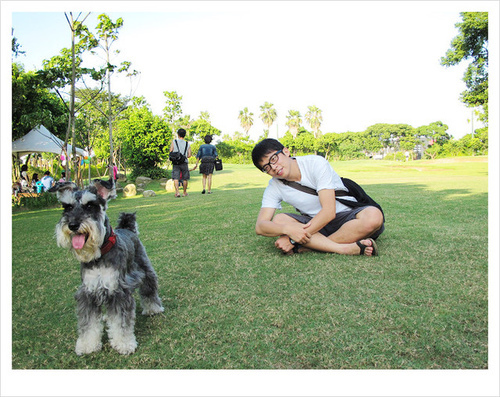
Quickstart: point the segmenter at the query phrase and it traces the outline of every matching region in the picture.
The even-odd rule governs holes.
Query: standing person
[[[114,164],[113,162],[113,177],[115,185],[115,187],[117,182],[118,176],[118,169],[115,162]]]
[[[194,167],[191,171],[195,170],[201,159],[200,172],[203,175],[202,180],[202,188],[203,186],[202,194],[206,194],[206,187],[208,181],[208,194],[211,194],[212,177],[213,175],[215,164],[215,160],[217,156],[217,151],[215,146],[211,144],[212,140],[212,135],[206,135],[204,139],[205,143],[201,145],[196,155],[197,161]]]
[[[190,177],[188,165],[188,159],[192,156],[190,145],[185,139],[186,133],[186,129],[180,128],[177,132],[178,138],[173,141],[170,148],[170,152],[178,151],[176,152],[185,153],[186,159],[184,163],[179,165],[173,165],[172,178],[174,181],[175,193],[175,197],[180,197],[179,187],[182,182],[183,190],[183,195],[186,196],[188,195],[187,190],[188,185],[188,181]]]
[[[50,174],[50,171],[46,171],[44,174],[44,177],[42,177],[41,181],[44,187],[44,191],[48,191],[54,184],[54,180]]]
[[[257,234],[270,237],[278,237],[274,245],[284,253],[301,252],[305,250],[312,250],[342,254],[373,256],[379,254],[375,240],[384,230],[384,215],[377,207],[367,206],[356,208],[349,207],[336,200],[335,190],[349,191],[324,157],[314,155],[295,157],[290,157],[290,151],[275,139],[265,139],[256,145],[252,152],[252,158],[255,166],[272,177],[263,195],[262,204],[255,227]],[[299,209],[300,214],[292,213],[282,213],[275,215],[275,211],[280,208],[283,201]],[[289,186],[287,182],[297,182],[316,191],[318,195],[312,195]],[[344,199],[355,201],[354,197],[345,196]]]

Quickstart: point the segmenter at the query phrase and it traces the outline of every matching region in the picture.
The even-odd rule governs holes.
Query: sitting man
[[[44,192],[49,190],[50,188],[54,186],[55,182],[53,178],[50,174],[50,171],[46,171],[44,174],[44,177],[42,177],[41,181],[43,185],[43,190]]]
[[[378,208],[371,206],[352,208],[335,200],[335,190],[347,190],[338,175],[323,157],[314,155],[295,157],[290,157],[290,151],[275,139],[265,139],[256,145],[252,152],[252,159],[255,166],[272,177],[263,195],[262,204],[256,223],[256,231],[259,236],[279,237],[275,243],[276,247],[286,254],[312,250],[342,254],[374,256],[379,254],[375,240],[384,230],[384,215]],[[276,210],[281,208],[282,201],[294,206],[300,213],[280,213],[275,215]],[[297,182],[316,191],[316,196],[289,186],[287,182]],[[354,197],[344,196],[347,200],[355,201]]]

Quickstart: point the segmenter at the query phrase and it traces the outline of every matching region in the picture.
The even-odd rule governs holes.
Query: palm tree
[[[246,135],[248,135],[249,131],[253,124],[253,113],[249,112],[247,107],[245,107],[243,111],[240,111],[238,118],[240,121],[242,127],[245,131]]]
[[[319,129],[323,120],[322,115],[322,111],[318,108],[315,106],[310,106],[308,107],[309,111],[306,113],[305,118],[306,120],[310,126],[314,133],[314,138],[319,138],[320,134],[320,133]]]
[[[272,124],[273,124],[277,117],[277,113],[275,109],[273,107],[274,105],[268,102],[264,102],[266,103],[260,107],[261,112],[260,117],[264,124],[267,126],[268,130],[268,134],[269,134],[269,130]]]
[[[295,139],[298,133],[299,128],[302,121],[300,117],[301,117],[300,112],[296,110],[289,110],[289,115],[286,116],[288,120],[286,124],[289,128],[289,130],[291,133],[294,139]]]

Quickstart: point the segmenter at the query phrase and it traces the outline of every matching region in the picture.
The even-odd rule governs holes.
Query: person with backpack
[[[177,132],[178,138],[173,141],[171,145],[169,158],[173,165],[172,176],[174,183],[175,193],[175,197],[180,197],[179,187],[182,183],[184,197],[188,195],[187,191],[188,183],[190,176],[188,165],[188,160],[192,155],[189,143],[185,140],[186,130],[181,127]]]
[[[255,146],[252,152],[252,159],[255,166],[272,177],[264,193],[255,228],[257,234],[270,237],[278,237],[274,245],[285,254],[302,252],[308,250],[353,255],[378,256],[378,248],[375,241],[384,230],[384,215],[380,206],[375,202],[353,181],[340,177],[323,157],[314,155],[291,157],[288,149],[275,139],[264,139]],[[295,207],[298,213],[276,213],[283,201]]]

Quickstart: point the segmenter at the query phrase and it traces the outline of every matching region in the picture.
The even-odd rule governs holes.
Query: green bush
[[[12,197],[12,205],[13,209],[21,209],[33,210],[53,207],[59,204],[58,203],[57,197],[55,194],[44,192],[40,196],[34,197],[20,197],[19,199]]]
[[[392,154],[388,154],[384,159],[386,160],[397,161],[406,161],[406,157],[404,152],[400,151]]]
[[[137,167],[132,170],[132,171],[130,175],[130,180],[134,180],[139,176],[145,176],[155,180],[158,179],[165,178],[169,178],[170,172],[168,170],[156,167],[157,168],[147,168]]]

